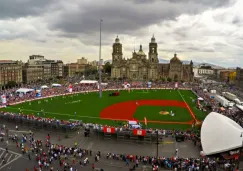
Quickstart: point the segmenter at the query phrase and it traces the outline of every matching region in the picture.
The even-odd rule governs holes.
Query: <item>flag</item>
[[[115,132],[115,128],[113,127],[104,127],[103,131],[105,132],[103,133],[110,133],[114,134]]]
[[[133,129],[133,134],[136,136],[145,136],[146,134],[146,130],[141,129],[143,130],[137,129]]]
[[[147,119],[148,118],[144,117],[144,122],[146,126],[147,124]]]

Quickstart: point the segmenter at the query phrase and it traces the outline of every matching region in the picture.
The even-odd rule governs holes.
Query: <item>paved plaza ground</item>
[[[47,131],[43,130],[33,130],[35,139],[45,140],[47,134],[49,133],[51,137],[51,142],[68,146],[73,146],[76,141],[77,141],[80,147],[84,149],[93,150],[93,156],[88,159],[93,163],[94,161],[94,156],[99,150],[104,157],[107,153],[126,154],[132,154],[146,156],[156,156],[156,144],[139,144],[131,142],[126,142],[115,140],[104,140],[102,136],[96,136],[92,134],[90,138],[84,138],[82,129],[80,134],[76,133],[70,133],[69,138],[65,138],[65,133]],[[0,160],[0,171],[12,170],[16,170],[21,171],[27,168],[31,168],[33,171],[33,168],[37,163],[33,155],[31,162],[26,155],[22,155],[20,149],[16,148],[16,144],[10,141],[9,142],[8,148],[9,152],[7,156],[5,151],[6,145],[5,141],[0,143],[0,155],[5,155],[6,157],[7,164],[3,165]],[[178,148],[180,157],[199,157],[199,149],[193,145],[191,141],[187,140],[184,142],[177,142],[172,138],[164,138],[164,144],[159,145],[159,156],[170,157],[174,156],[176,147]],[[129,166],[125,166],[125,163],[121,161],[116,161],[112,159],[108,160],[102,156],[100,161],[94,165],[99,168],[102,168],[106,171],[110,171],[119,170],[123,171],[129,170]],[[10,129],[9,134],[11,134],[12,130],[15,131],[15,125],[11,123],[1,121],[0,124],[4,124]],[[19,127],[19,131],[21,131],[16,133],[21,137],[23,131],[27,132],[30,130],[26,127]],[[91,170],[91,164],[82,168],[77,164],[78,170]],[[147,169],[140,166],[139,170],[152,170],[149,165]],[[62,136],[61,137],[61,141],[58,141],[58,135]]]

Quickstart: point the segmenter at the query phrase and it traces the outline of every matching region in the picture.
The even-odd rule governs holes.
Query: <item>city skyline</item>
[[[241,13],[243,2],[239,0],[216,0],[213,2],[206,0],[197,1],[189,0],[183,0],[179,1],[171,0],[152,0],[148,1],[144,0],[132,0],[114,1],[110,0],[90,1],[84,1],[76,0],[71,2],[62,0],[58,1],[52,0],[47,0],[37,1],[29,0],[17,2],[6,0],[0,1],[0,60],[10,59],[27,61],[28,57],[33,54],[39,54],[51,59],[62,60],[66,63],[69,62],[75,62],[77,58],[86,57],[89,61],[98,60],[99,52],[99,22],[101,17],[103,19],[102,28],[102,59],[109,60],[112,56],[112,44],[118,35],[124,48],[124,57],[131,58],[134,48],[138,49],[141,43],[145,53],[148,54],[148,44],[153,34],[154,34],[158,43],[158,50],[159,58],[170,59],[176,51],[181,60],[190,60],[215,64],[227,67],[234,67],[238,66],[243,67],[243,28],[243,17]]]

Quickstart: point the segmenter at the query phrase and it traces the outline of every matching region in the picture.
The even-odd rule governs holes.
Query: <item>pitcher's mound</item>
[[[169,112],[167,111],[160,111],[159,114],[164,115],[169,115]]]

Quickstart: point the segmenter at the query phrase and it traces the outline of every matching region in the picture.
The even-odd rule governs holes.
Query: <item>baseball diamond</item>
[[[103,98],[99,98],[97,92],[82,93],[76,94],[71,94],[64,96],[51,97],[46,99],[39,99],[32,101],[10,106],[6,108],[2,108],[1,110],[13,112],[20,112],[26,114],[33,114],[37,116],[67,120],[81,120],[84,122],[105,124],[115,126],[120,125],[120,121],[125,121],[133,119],[138,119],[142,124],[144,121],[144,117],[146,117],[148,122],[148,127],[169,129],[173,128],[178,129],[188,129],[195,121],[199,122],[205,118],[205,113],[196,108],[196,103],[192,100],[197,98],[195,94],[190,90],[184,90],[162,89],[160,90],[148,89],[142,90],[131,90],[130,94],[127,90],[121,90],[119,96],[108,96],[113,91],[103,91]],[[158,113],[164,110],[165,111],[172,112],[174,116],[171,115],[163,116]]]

